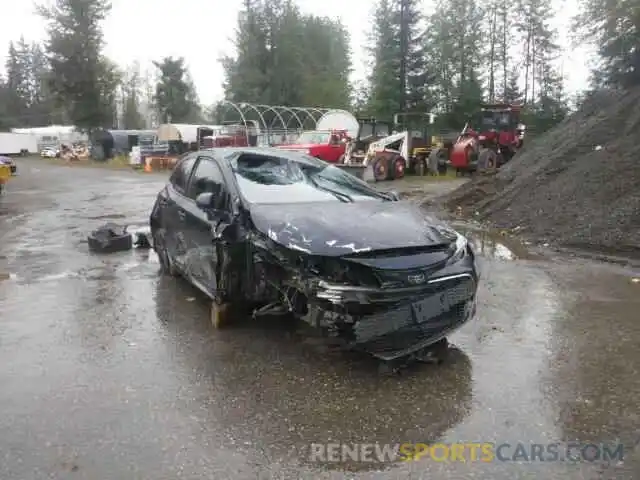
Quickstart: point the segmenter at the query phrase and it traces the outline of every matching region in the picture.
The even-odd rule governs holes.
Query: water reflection
[[[470,409],[472,396],[470,359],[457,349],[445,365],[417,367],[400,377],[379,377],[376,364],[366,357],[332,351],[325,346],[311,341],[302,330],[274,324],[262,326],[255,322],[227,330],[213,330],[208,322],[208,307],[199,299],[189,302],[195,293],[182,282],[162,277],[158,282],[155,296],[157,317],[166,330],[166,347],[177,356],[173,359],[192,377],[189,381],[200,386],[199,402],[207,422],[223,426],[238,447],[261,451],[270,458],[292,457],[303,464],[309,457],[309,444],[316,442],[344,442],[383,443],[435,441],[464,419]],[[370,464],[333,464],[334,468],[358,470],[370,468]]]
[[[451,222],[453,227],[458,231],[466,236],[474,249],[479,255],[488,258],[503,260],[531,259],[535,257],[527,248],[527,247],[516,239],[508,237],[498,232],[488,230],[473,226],[467,223],[461,223]]]

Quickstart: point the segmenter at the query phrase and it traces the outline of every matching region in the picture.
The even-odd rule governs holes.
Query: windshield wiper
[[[347,194],[329,188],[324,186],[321,186],[312,176],[308,176],[314,187],[332,194],[339,200],[345,203],[353,203],[353,198]]]
[[[373,189],[363,188],[358,185],[348,184],[335,179],[320,176],[320,178],[323,178],[329,182],[348,188],[355,190],[359,193],[366,196],[374,196],[381,199],[385,200],[389,200],[393,201],[393,198],[387,194],[383,192],[377,191]]]

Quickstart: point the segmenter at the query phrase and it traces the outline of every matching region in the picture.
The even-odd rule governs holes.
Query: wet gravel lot
[[[361,357],[333,351],[305,333],[279,321],[246,322],[227,330],[214,331],[208,320],[208,304],[182,281],[160,276],[154,252],[139,250],[105,256],[90,255],[85,241],[87,233],[106,221],[145,226],[154,197],[165,181],[166,175],[54,165],[36,160],[23,160],[0,202],[0,480],[73,479],[109,480],[120,479],[331,478],[640,479],[640,448],[633,450],[640,437],[640,284],[632,281],[636,271],[581,260],[532,258],[523,249],[497,243],[481,232],[469,232],[482,255],[483,282],[480,293],[478,317],[450,339],[456,347],[445,365],[419,365],[394,378],[378,376],[376,365]],[[310,460],[311,443],[488,442],[531,445],[563,442],[624,443],[624,457],[608,461],[556,462],[546,461],[440,462],[426,457],[416,462],[318,464]]]

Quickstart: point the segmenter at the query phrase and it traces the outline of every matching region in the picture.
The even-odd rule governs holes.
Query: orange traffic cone
[[[152,171],[151,160],[152,159],[148,157],[146,158],[145,159],[144,172],[149,173],[153,172]]]

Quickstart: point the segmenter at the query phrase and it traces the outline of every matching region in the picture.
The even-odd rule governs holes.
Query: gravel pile
[[[591,97],[580,110],[549,132],[528,145],[495,175],[488,177],[479,177],[457,189],[445,199],[447,206],[503,229],[513,229],[535,241],[553,243],[560,246],[616,254],[640,255],[640,88],[623,92],[599,92]]]

